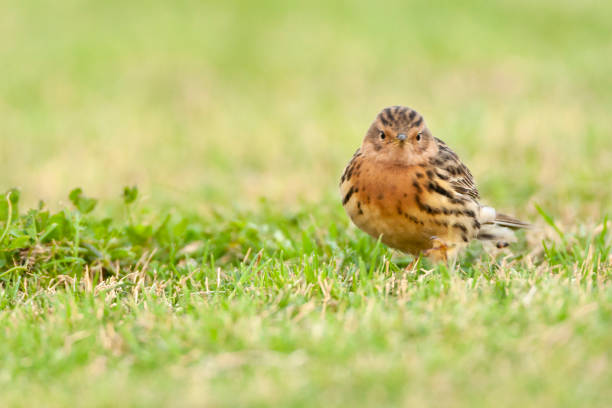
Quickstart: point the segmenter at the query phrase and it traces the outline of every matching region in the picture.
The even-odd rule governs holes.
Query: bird
[[[422,115],[413,109],[405,106],[391,106],[380,111],[366,133],[361,145],[345,168],[340,179],[340,190],[343,206],[352,222],[360,229],[391,248],[419,257],[424,256],[435,262],[455,261],[459,253],[474,239],[491,243],[498,248],[504,248],[516,240],[513,230],[531,227],[528,223],[498,212],[493,207],[480,204],[480,196],[471,172],[455,153],[440,139],[433,136]]]

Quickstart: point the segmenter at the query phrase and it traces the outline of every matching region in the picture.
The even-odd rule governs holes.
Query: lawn
[[[215,1],[0,1],[0,406],[484,406],[607,407],[612,399],[612,213],[612,80],[611,3],[590,1],[351,2]],[[405,269],[412,259],[388,249],[352,226],[340,203],[337,185],[341,173],[379,109],[394,104],[410,105],[424,115],[434,135],[446,141],[472,169],[484,202],[534,223],[507,252],[492,253],[475,242],[453,267],[422,262],[415,270]]]

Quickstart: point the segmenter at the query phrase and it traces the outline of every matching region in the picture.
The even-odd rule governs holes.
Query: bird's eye
[[[381,139],[385,139],[386,136],[384,132],[382,131],[380,131],[379,135]]]
[[[416,137],[416,140],[417,142],[421,140],[422,136],[422,133],[418,133]]]

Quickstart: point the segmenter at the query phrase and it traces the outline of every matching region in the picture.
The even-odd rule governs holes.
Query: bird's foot
[[[448,262],[448,254],[449,246],[443,241],[439,238],[434,236],[430,238],[432,242],[432,247],[424,251],[423,255],[429,258],[435,262]]]
[[[421,257],[420,255],[418,256],[414,256],[414,258],[411,263],[407,265],[404,270],[405,272],[412,273],[416,272],[417,269],[419,265],[420,259],[421,261]]]

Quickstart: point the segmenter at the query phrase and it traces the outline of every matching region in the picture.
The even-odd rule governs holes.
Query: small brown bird
[[[361,145],[343,172],[340,184],[343,206],[357,227],[391,247],[416,256],[422,254],[436,261],[446,261],[453,257],[473,239],[491,241],[499,248],[505,247],[515,239],[512,229],[530,227],[528,224],[509,216],[497,213],[494,208],[481,205],[479,193],[469,170],[446,144],[432,135],[421,115],[411,108],[400,106],[394,106],[383,109],[369,128]]]

